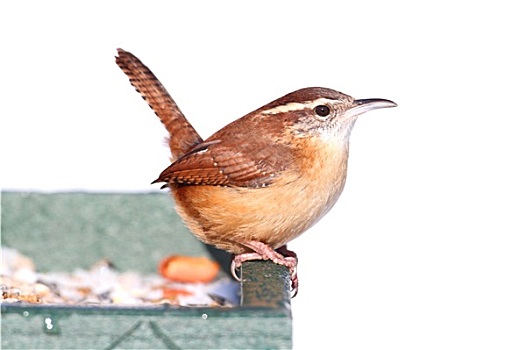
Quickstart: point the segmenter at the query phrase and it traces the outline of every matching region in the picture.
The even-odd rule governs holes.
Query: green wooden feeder
[[[241,305],[230,308],[209,307],[140,306],[73,306],[18,303],[2,303],[1,349],[213,349],[288,349],[292,348],[292,319],[290,307],[290,277],[287,269],[268,261],[255,261],[242,264]],[[172,199],[164,193],[38,193],[3,192],[1,196],[2,212],[2,245],[16,249],[32,259],[40,272],[69,271],[75,268],[87,268],[94,262],[108,257],[120,270],[154,274],[160,259],[171,254],[206,256],[227,265],[225,255],[202,244],[186,229],[174,211]]]

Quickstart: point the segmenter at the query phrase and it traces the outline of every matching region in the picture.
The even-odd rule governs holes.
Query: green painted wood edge
[[[241,282],[241,306],[254,306],[290,310],[290,275],[288,269],[284,266],[276,264],[270,261],[250,261],[244,263],[242,267]]]
[[[211,308],[178,310],[172,308],[164,310],[121,309],[117,310],[94,308],[26,307],[13,305],[9,307],[2,307],[2,349],[9,349],[125,349],[213,349],[217,348],[228,349],[290,349],[292,345],[292,319],[285,314],[276,310],[250,308],[216,309]]]

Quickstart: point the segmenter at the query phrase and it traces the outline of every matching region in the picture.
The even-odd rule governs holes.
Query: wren
[[[357,99],[332,89],[317,87],[305,88],[290,93],[232,122],[204,141],[185,117],[163,86],[149,69],[131,53],[118,49],[117,64],[129,78],[131,83],[155,112],[169,133],[168,141],[173,161],[153,183],[161,182],[170,188],[176,204],[176,210],[190,231],[202,241],[234,254],[231,271],[237,279],[235,271],[244,261],[269,259],[290,269],[293,294],[297,293],[298,281],[296,270],[297,262],[296,254],[286,249],[286,245],[314,225],[333,207],[343,190],[346,181],[350,134],[358,116],[370,110],[398,106],[394,102],[384,99]]]

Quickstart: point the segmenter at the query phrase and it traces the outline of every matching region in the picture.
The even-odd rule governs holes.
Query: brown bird
[[[127,74],[131,83],[149,104],[164,124],[169,133],[168,141],[174,162],[153,182],[163,182],[170,187],[179,214],[191,232],[204,242],[234,254],[232,271],[236,279],[235,270],[246,260],[269,259],[290,269],[293,293],[297,293],[298,281],[296,270],[297,262],[296,254],[286,249],[286,244],[313,226],[333,207],[343,190],[346,181],[350,134],[358,115],[371,110],[397,106],[393,101],[382,99],[358,99],[331,89],[318,87],[304,88],[288,94],[234,121],[203,141],[152,72],[131,53],[118,49],[117,64]]]

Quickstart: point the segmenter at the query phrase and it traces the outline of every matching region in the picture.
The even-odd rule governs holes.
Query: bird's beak
[[[398,105],[394,102],[386,99],[373,98],[371,99],[363,99],[355,100],[353,106],[349,111],[354,115],[359,115],[366,112],[376,109],[395,107]]]

